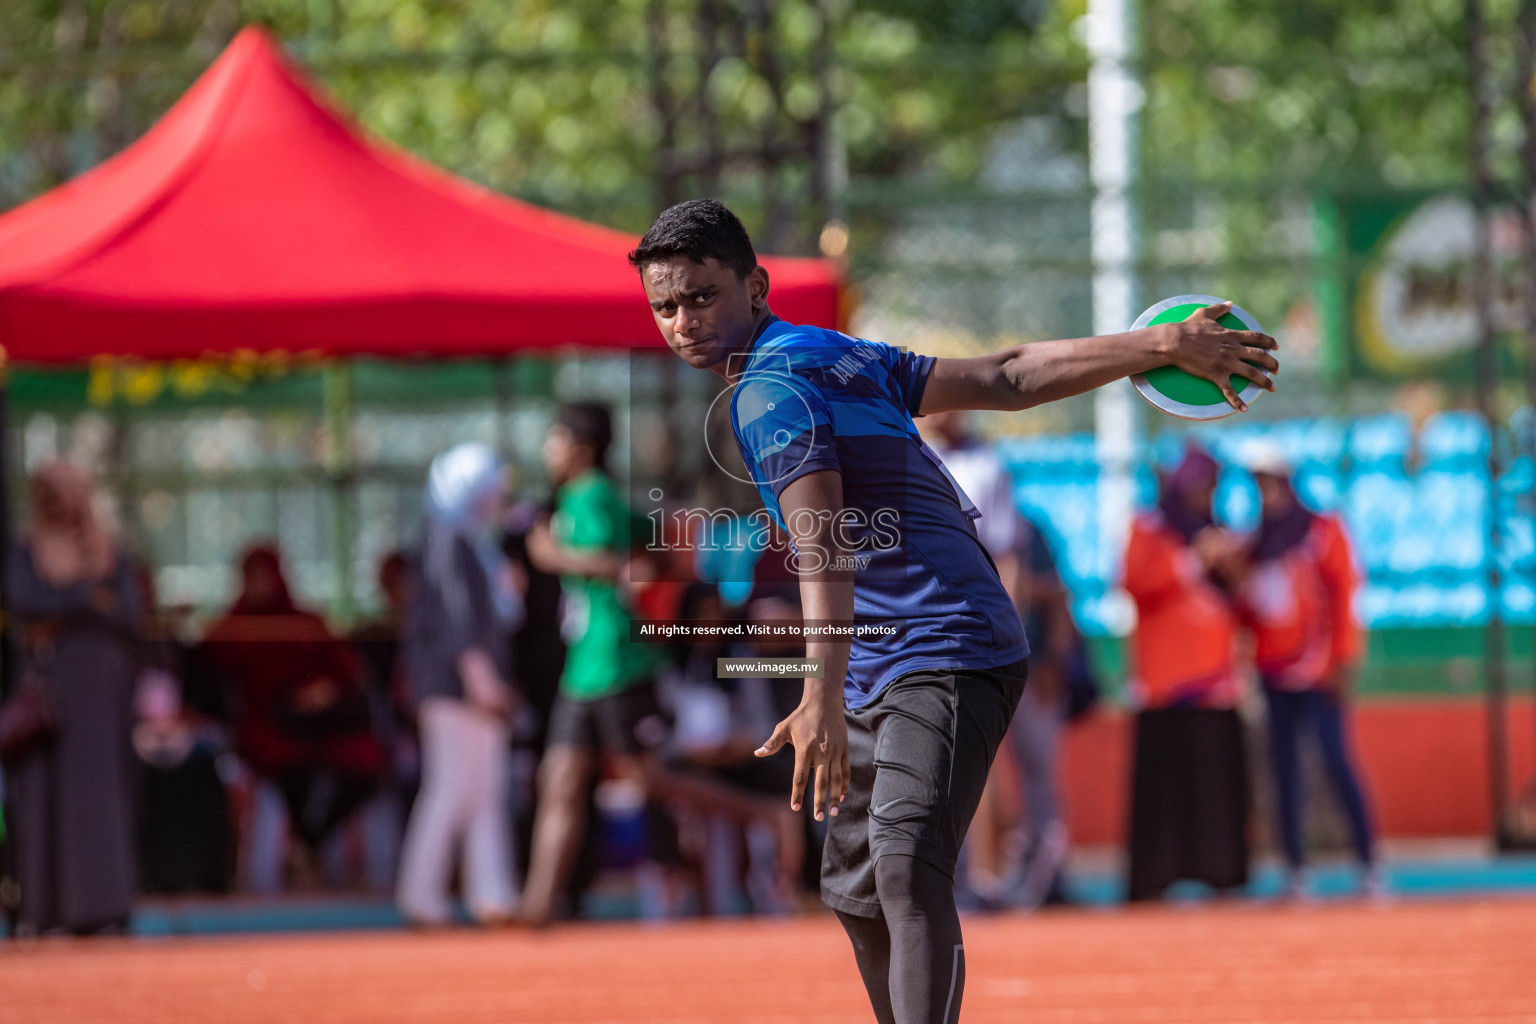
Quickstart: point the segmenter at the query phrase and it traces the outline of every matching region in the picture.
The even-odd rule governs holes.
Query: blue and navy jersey
[[[840,539],[853,561],[855,627],[844,699],[851,709],[869,702],[891,681],[916,670],[998,667],[1018,662],[1029,654],[1022,624],[972,523],[973,507],[920,437],[913,421],[935,359],[826,330],[772,321],[733,370],[732,424],[741,455],[771,517],[787,529],[777,498],[791,482],[809,473],[827,470],[840,472],[845,510]],[[797,551],[802,568],[819,553]]]

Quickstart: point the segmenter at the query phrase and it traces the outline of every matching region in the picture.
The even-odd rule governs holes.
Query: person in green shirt
[[[557,486],[555,510],[548,524],[534,527],[528,534],[528,555],[539,569],[561,575],[567,658],[550,718],[545,753],[539,769],[539,796],[531,857],[519,915],[526,924],[542,927],[552,919],[584,833],[587,798],[602,753],[611,759],[620,774],[639,783],[650,800],[683,803],[700,813],[773,825],[778,843],[780,884],[787,889],[798,875],[804,854],[802,814],[786,809],[780,801],[701,774],[674,770],[663,763],[658,749],[668,737],[668,726],[657,697],[653,676],[660,660],[658,647],[632,641],[627,593],[628,564],[649,535],[649,521],[634,514],[603,467],[612,438],[611,417],[605,405],[577,402],[563,407],[547,435],[543,453],[547,471]]]
[[[647,522],[633,515],[611,478],[601,469],[601,452],[610,433],[606,408],[579,404],[568,408],[548,436],[544,452],[551,472],[561,479],[548,533],[559,550],[550,568],[560,569],[564,607],[562,632],[569,645],[560,685],[561,695],[583,703],[607,698],[646,683],[656,664],[649,647],[630,640],[630,620],[620,583],[612,574],[622,568],[632,537],[644,538]]]
[[[605,405],[585,402],[564,406],[547,433],[543,454],[546,468],[557,488],[554,516],[529,532],[528,555],[540,569],[561,575],[563,611],[562,635],[569,647],[550,720],[546,750],[539,777],[539,799],[529,870],[522,902],[522,917],[532,925],[548,923],[578,850],[585,823],[586,794],[601,752],[616,758],[625,774],[643,780],[650,774],[648,753],[666,737],[666,726],[657,702],[652,675],[656,661],[652,649],[632,641],[624,582],[632,538],[641,539],[646,533],[634,530],[635,518],[604,466],[612,435],[611,417]]]

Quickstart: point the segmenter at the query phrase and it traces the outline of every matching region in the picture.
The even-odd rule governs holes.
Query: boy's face
[[[542,452],[545,468],[552,481],[558,484],[570,480],[592,465],[592,452],[590,447],[579,443],[569,429],[558,423],[551,426],[547,432]]]
[[[760,312],[765,308],[768,289],[768,275],[762,267],[756,267],[744,278],[712,257],[699,264],[682,255],[646,264],[641,272],[644,288],[656,322],[668,346],[688,364],[697,368],[717,368],[729,355],[749,345]]]

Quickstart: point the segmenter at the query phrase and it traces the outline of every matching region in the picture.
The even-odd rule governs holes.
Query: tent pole
[[[1470,155],[1473,198],[1476,216],[1472,282],[1477,328],[1475,396],[1477,408],[1488,432],[1489,446],[1487,458],[1488,494],[1484,533],[1484,583],[1488,596],[1488,615],[1484,630],[1484,663],[1488,713],[1490,829],[1497,850],[1509,848],[1508,809],[1507,683],[1501,601],[1502,583],[1499,561],[1501,528],[1499,442],[1497,423],[1497,339],[1493,320],[1492,263],[1489,222],[1494,186],[1488,151],[1489,141],[1490,101],[1486,76],[1486,12],[1483,0],[1470,0],[1467,9],[1468,56],[1472,104]]]
[[[9,554],[11,534],[10,496],[9,391],[8,355],[0,348],[0,699],[9,693],[14,671],[14,651],[11,639],[9,594],[5,579],[6,560]],[[14,877],[12,845],[8,841],[7,817],[3,791],[0,791],[0,921],[4,922],[6,934],[14,936],[21,892]]]
[[[354,573],[355,543],[353,498],[355,479],[352,445],[352,361],[343,360],[327,364],[323,371],[323,413],[331,504],[332,547],[335,571],[335,591],[332,603],[333,615],[349,628],[355,615]]]

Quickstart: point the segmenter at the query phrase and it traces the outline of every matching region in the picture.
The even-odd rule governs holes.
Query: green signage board
[[[358,404],[413,405],[450,404],[467,400],[550,395],[554,389],[555,360],[538,356],[500,360],[443,360],[425,361],[335,360],[278,353],[246,353],[223,359],[152,361],[102,358],[84,367],[15,366],[9,376],[10,395],[17,410],[39,409],[167,412],[225,406],[272,409],[317,407],[324,402],[326,370],[344,367],[350,375],[352,400]]]
[[[1455,381],[1471,380],[1479,329],[1474,286],[1476,215],[1469,197],[1456,191],[1435,193],[1326,196],[1314,200],[1314,234],[1317,244],[1317,294],[1327,354],[1325,372],[1336,380],[1370,377],[1387,379],[1432,378]],[[1501,374],[1517,366],[1515,341],[1521,318],[1518,214],[1512,207],[1495,207],[1488,222],[1494,278],[1492,314],[1499,343]]]

